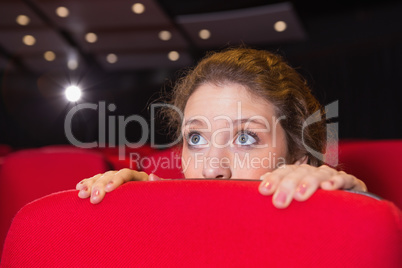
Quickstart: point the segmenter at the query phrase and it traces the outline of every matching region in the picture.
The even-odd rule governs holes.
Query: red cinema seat
[[[148,144],[136,148],[132,148],[128,146],[115,146],[105,145],[102,147],[98,147],[92,150],[102,153],[108,161],[112,166],[114,170],[119,170],[124,168],[128,168],[136,170],[139,170],[140,168],[135,160],[138,158],[146,157],[151,154],[157,151],[157,150],[153,148]]]
[[[0,157],[3,157],[12,152],[12,150],[13,150],[11,146],[4,144],[0,144]]]
[[[395,203],[400,208],[402,208],[402,140],[369,140],[365,141],[343,141],[339,143],[339,159],[340,169],[354,175],[365,182],[369,191]]]
[[[1,167],[4,161],[5,156],[6,156],[12,152],[13,150],[11,146],[4,144],[0,144],[0,170],[1,168]]]
[[[21,209],[14,219],[6,240],[0,266],[4,268],[15,267],[282,267],[340,267],[391,268],[402,267],[401,211],[391,202],[377,200],[371,197],[344,191],[318,191],[306,202],[294,202],[286,209],[281,210],[273,207],[270,197],[260,195],[257,190],[259,181],[221,180],[165,180],[146,182],[130,182],[109,193],[100,204],[94,205],[77,197],[77,191],[66,191],[50,195],[32,202]]]
[[[29,149],[17,151],[8,155],[4,160],[0,173],[0,250],[13,217],[25,204],[45,195],[62,190],[74,189],[76,184],[82,179],[107,171],[108,167],[102,155],[73,147],[69,146],[53,146],[37,149]]]

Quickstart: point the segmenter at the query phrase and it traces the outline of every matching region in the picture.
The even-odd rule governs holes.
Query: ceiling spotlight
[[[31,35],[26,35],[22,38],[24,39],[22,40],[24,44],[28,46],[32,46],[36,43],[36,39]]]
[[[69,70],[76,70],[78,67],[78,61],[75,59],[70,59],[69,61],[68,59],[67,66]]]
[[[91,32],[90,32],[86,34],[85,37],[86,41],[89,43],[94,43],[96,42],[98,38],[96,34]]]
[[[113,64],[117,62],[118,60],[118,58],[116,54],[112,53],[108,54],[106,58],[107,62],[110,62],[108,63]]]
[[[170,40],[172,36],[171,32],[166,30],[162,30],[164,31],[160,31],[158,35],[161,40],[166,41]]]
[[[81,89],[79,87],[75,86],[70,86],[66,88],[65,93],[67,100],[71,102],[75,102],[79,100],[81,96]]]
[[[180,54],[176,51],[170,51],[168,54],[168,56],[169,60],[173,61],[177,61],[180,57]]]
[[[63,18],[68,17],[69,13],[69,10],[65,7],[61,6],[56,9],[56,13],[58,16]]]
[[[145,6],[143,4],[139,3],[134,3],[136,4],[132,5],[131,10],[136,14],[141,14],[145,12]]]
[[[280,32],[282,32],[286,30],[287,26],[287,24],[283,21],[277,21],[274,25],[274,27],[275,31]]]
[[[211,32],[210,31],[206,29],[203,29],[199,31],[199,36],[200,38],[205,40],[210,38],[211,34]]]
[[[19,15],[18,17],[17,15],[16,22],[20,25],[25,26],[29,24],[30,20],[30,18],[28,16],[24,15]]]
[[[52,51],[47,51],[44,53],[44,57],[46,61],[54,61],[56,57],[55,53]]]
[[[141,3],[136,3],[132,5],[132,11],[136,14],[140,14],[144,13],[145,9],[145,6]]]

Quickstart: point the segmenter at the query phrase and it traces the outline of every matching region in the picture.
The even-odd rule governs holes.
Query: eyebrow
[[[198,119],[192,119],[188,120],[184,125],[184,127],[185,127],[192,124],[198,125],[202,125],[206,124],[202,121]]]
[[[267,126],[266,123],[261,121],[261,120],[249,118],[241,118],[243,119],[239,119],[233,120],[233,125],[240,125],[248,123],[252,123],[264,126],[265,127]],[[191,119],[186,122],[185,121],[184,127],[186,127],[189,125],[195,124],[196,125],[205,125],[205,122],[201,120],[197,119]]]
[[[247,123],[251,123],[261,125],[265,127],[267,126],[266,123],[265,123],[261,120],[249,118],[245,118],[241,119],[237,119],[233,121],[234,125],[241,125]]]

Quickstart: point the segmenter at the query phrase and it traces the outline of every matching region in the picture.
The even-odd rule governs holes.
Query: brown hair
[[[294,69],[287,64],[279,55],[264,50],[260,50],[243,48],[232,48],[219,52],[212,52],[202,59],[196,67],[189,70],[185,76],[178,80],[173,90],[170,104],[183,111],[190,96],[199,86],[208,83],[216,84],[235,83],[245,86],[251,93],[262,97],[274,105],[277,118],[284,115],[285,119],[279,121],[286,134],[287,146],[287,154],[286,159],[288,163],[293,163],[304,156],[308,156],[308,163],[317,166],[322,164],[322,160],[314,157],[307,150],[305,145],[320,153],[324,152],[325,138],[325,123],[323,119],[303,129],[303,124],[307,118],[317,111],[323,113],[322,107],[313,95],[305,79]],[[176,138],[180,135],[182,119],[177,112],[167,108],[165,115],[169,122],[169,126],[176,131]]]

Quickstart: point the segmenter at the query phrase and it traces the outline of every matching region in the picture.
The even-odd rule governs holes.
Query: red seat
[[[365,182],[368,187],[369,191],[395,203],[400,208],[402,208],[402,140],[368,140],[366,141],[342,141],[339,145],[339,157],[340,169],[354,175]]]
[[[257,192],[259,181],[217,180],[166,180],[151,182],[130,182],[109,193],[100,204],[94,205],[77,197],[77,191],[67,191],[53,194],[26,205],[16,216],[9,231],[5,244],[0,267],[14,267],[302,267],[374,267],[389,268],[402,267],[401,211],[391,202],[377,200],[367,196],[343,191],[318,191],[306,202],[293,202],[289,208],[282,210],[274,208],[269,197],[262,196]]]
[[[82,149],[78,149],[71,146],[53,146],[37,149],[30,149],[17,151],[8,155],[4,160],[0,173],[0,249],[1,249],[7,231],[11,223],[12,218],[17,212],[22,207],[29,202],[48,194],[58,191],[70,189],[74,189],[76,184],[82,179],[108,170],[108,166],[102,155]]]
[[[12,152],[12,150],[13,150],[11,146],[4,144],[0,144],[0,157],[3,157]]]
[[[119,170],[124,168],[128,168],[132,169],[139,170],[140,168],[135,160],[137,156],[140,158],[145,157],[157,151],[157,150],[153,148],[148,144],[142,146],[138,148],[131,148],[127,146],[113,147],[106,145],[103,147],[99,147],[92,150],[102,153],[111,164],[114,170]]]

